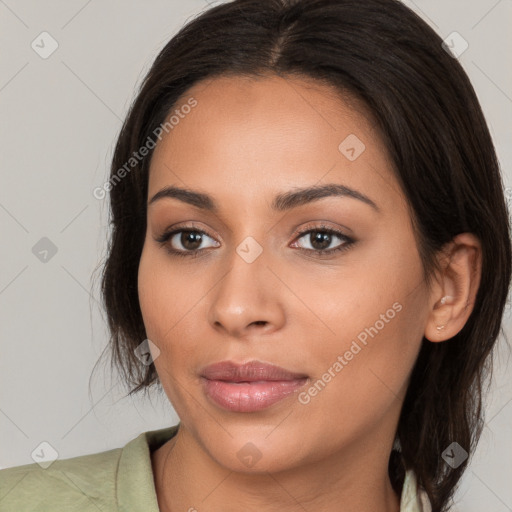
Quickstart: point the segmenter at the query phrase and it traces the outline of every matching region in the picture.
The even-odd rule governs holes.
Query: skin
[[[342,100],[331,88],[311,80],[268,76],[258,78],[224,77],[199,83],[187,91],[176,108],[193,96],[198,104],[157,144],[151,161],[148,200],[162,188],[173,185],[206,193],[219,204],[215,215],[174,198],[163,198],[148,206],[147,232],[139,268],[139,298],[147,335],[160,351],[154,362],[162,385],[181,422],[178,434],[151,455],[158,501],[161,511],[305,511],[398,512],[400,497],[392,490],[387,468],[405,391],[424,336],[433,343],[446,340],[461,330],[471,312],[480,279],[481,251],[477,238],[467,233],[459,235],[440,257],[442,269],[431,289],[426,286],[406,200],[393,173],[391,161],[370,117],[353,101]],[[241,413],[222,410],[203,393],[199,373],[205,365],[224,360],[268,362],[309,376],[306,391],[326,373],[364,329],[374,325],[397,302],[403,307],[378,332],[306,405],[299,402],[297,393],[260,412]],[[370,197],[380,211],[352,197],[325,197],[282,213],[271,210],[273,196],[299,187],[341,183]],[[184,245],[178,234],[171,245],[175,250],[202,250],[197,258],[173,256],[155,239],[173,226],[206,231],[201,243]],[[310,234],[299,235],[308,228],[322,232],[322,224],[356,240],[347,250],[320,257],[313,249],[322,248]],[[365,144],[365,150],[352,162],[337,147],[351,133]],[[254,237],[263,252],[250,264],[235,251],[246,237]],[[254,466],[248,468],[236,455],[250,441],[262,456]],[[345,241],[333,234],[326,249],[340,247]]]

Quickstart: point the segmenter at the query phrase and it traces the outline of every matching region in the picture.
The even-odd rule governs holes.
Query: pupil
[[[197,249],[201,244],[201,234],[196,232],[188,231],[184,231],[181,236],[181,243],[186,249],[193,250]]]
[[[311,233],[312,238],[311,242],[313,247],[320,250],[324,249],[330,245],[330,241],[331,235],[327,233],[325,233],[317,232],[316,235],[312,234]],[[320,244],[320,247],[316,246],[316,244]]]

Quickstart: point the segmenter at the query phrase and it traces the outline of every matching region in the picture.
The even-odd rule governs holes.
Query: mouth
[[[309,379],[307,375],[289,371],[281,367],[258,361],[253,361],[243,364],[239,364],[229,361],[225,361],[205,367],[202,371],[201,376],[203,390],[208,398],[216,405],[231,412],[253,412],[265,409],[289,396],[305,385]]]

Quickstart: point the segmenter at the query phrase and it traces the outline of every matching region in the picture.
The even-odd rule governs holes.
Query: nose
[[[212,291],[209,313],[209,320],[214,329],[220,331],[231,337],[241,338],[268,334],[281,328],[285,320],[282,284],[268,267],[268,263],[263,252],[255,261],[248,263],[235,252],[230,262],[231,266]]]

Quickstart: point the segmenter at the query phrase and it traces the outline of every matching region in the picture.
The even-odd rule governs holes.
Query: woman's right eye
[[[156,240],[158,242],[166,247],[169,253],[181,256],[197,256],[199,252],[206,248],[201,246],[206,239],[209,239],[216,243],[213,247],[217,247],[220,245],[211,237],[203,231],[195,229],[180,229],[165,233]]]

